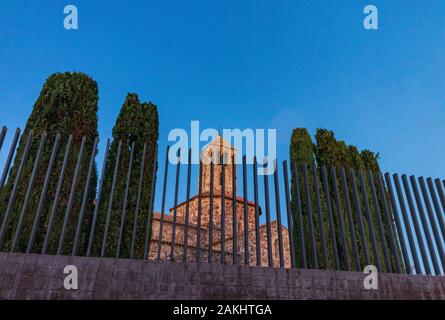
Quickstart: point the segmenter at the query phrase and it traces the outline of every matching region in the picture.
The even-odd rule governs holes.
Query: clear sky
[[[211,1],[80,1],[28,1],[16,0],[0,2],[0,125],[22,128],[45,80],[52,72],[81,71],[93,76],[99,87],[99,121],[101,153],[127,92],[137,92],[143,101],[151,100],[158,105],[160,117],[160,146],[166,147],[168,132],[174,128],[189,128],[191,120],[201,120],[201,128],[276,128],[278,132],[278,159],[287,159],[290,134],[293,127],[307,127],[313,135],[318,126],[334,130],[337,137],[357,146],[380,152],[382,169],[388,171],[445,178],[445,142],[444,138],[445,102],[445,2],[441,0],[418,1],[396,0],[384,1],[334,0],[251,1],[241,0]],[[65,4],[75,4],[79,11],[79,31],[68,31],[63,28],[63,9]],[[379,31],[368,31],[363,28],[363,9],[368,4],[375,4],[379,10]]]

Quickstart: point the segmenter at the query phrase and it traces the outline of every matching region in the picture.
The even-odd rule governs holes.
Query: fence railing
[[[83,137],[28,133],[22,135],[19,129],[9,138],[4,126],[0,134],[0,161],[4,164],[0,182],[0,251],[160,260],[187,261],[287,268],[306,268],[362,271],[366,265],[376,265],[379,271],[414,274],[443,275],[445,270],[445,209],[444,180],[375,172],[358,168],[341,168],[284,162],[274,164],[272,175],[258,175],[258,162],[254,157],[252,163],[244,156],[238,165],[234,156],[206,163],[192,164],[192,151],[187,149],[188,162],[171,165],[168,160],[169,147],[158,171],[157,151],[132,142],[108,140],[98,178],[95,160],[99,140]],[[9,151],[2,147],[8,138],[10,142]],[[173,167],[175,175],[169,175],[169,167]],[[153,210],[158,202],[161,212]]]

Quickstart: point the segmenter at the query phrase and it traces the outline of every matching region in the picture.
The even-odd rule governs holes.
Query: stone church
[[[199,226],[198,219],[199,194],[197,194],[189,199],[189,210],[188,227],[186,226],[186,216],[187,202],[185,201],[170,209],[168,214],[164,214],[162,232],[162,243],[159,244],[159,235],[161,214],[155,211],[153,215],[149,259],[156,259],[159,245],[161,245],[160,260],[168,260],[171,256],[171,250],[173,226],[173,217],[176,211],[176,221],[174,243],[174,260],[181,262],[184,258],[184,251],[186,251],[188,261],[196,261],[197,241],[198,228],[200,228],[200,261],[207,262],[210,257],[213,263],[220,263],[222,243],[221,238],[222,231],[221,224],[222,187],[221,180],[223,166],[225,169],[224,173],[225,191],[225,221],[224,262],[230,265],[233,261],[233,190],[232,179],[234,174],[238,177],[237,172],[232,172],[232,156],[236,154],[236,150],[219,135],[201,151],[202,168],[201,217],[201,222]],[[242,197],[235,195],[236,205],[236,237],[237,259],[239,264],[245,264],[244,223],[248,223],[248,238],[249,266],[257,265],[256,242],[255,203]],[[268,245],[266,224],[259,224],[260,262],[261,266],[268,266]],[[279,253],[278,226],[277,221],[271,221],[271,231],[272,257],[274,267],[280,267]],[[282,225],[284,266],[291,268],[288,229]],[[213,221],[210,221],[211,215],[211,161],[213,161]],[[226,160],[224,166],[212,159],[219,158],[219,154],[223,154]],[[184,232],[188,229],[187,246],[185,249]],[[244,221],[244,205],[247,205],[247,221]],[[262,217],[262,210],[258,203],[259,213]],[[213,236],[210,238],[211,228]],[[237,186],[237,192],[241,192]]]

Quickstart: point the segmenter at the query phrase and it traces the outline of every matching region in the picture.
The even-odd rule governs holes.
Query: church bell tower
[[[213,186],[213,190],[215,195],[221,194],[222,186],[222,168],[224,165],[225,171],[224,169],[225,194],[231,196],[233,192],[233,187],[232,183],[233,175],[232,165],[233,157],[236,156],[236,149],[226,141],[219,135],[203,149],[201,153],[201,159],[203,163],[202,174],[202,193],[209,193],[211,188],[210,179],[210,175],[211,167],[210,162],[213,162],[214,181]],[[223,166],[221,163],[221,154],[223,157]]]

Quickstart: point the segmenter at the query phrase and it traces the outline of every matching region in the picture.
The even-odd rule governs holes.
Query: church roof
[[[244,198],[240,196],[236,196],[236,201],[239,203],[244,203]],[[248,200],[246,202],[248,206],[255,206],[255,202]],[[224,199],[231,200],[233,199],[231,195],[230,194],[226,194]],[[211,193],[207,192],[203,192],[202,195],[202,197],[209,197]],[[214,197],[220,198],[221,196],[222,195],[218,192],[214,192]],[[198,194],[197,194],[192,197],[191,197],[189,201],[191,201],[198,197],[200,195]],[[177,204],[177,208],[178,207],[185,204],[188,201],[182,201],[181,203]],[[260,206],[259,208],[260,216],[262,212]],[[175,207],[171,207],[170,210],[173,210],[174,208]]]
[[[223,149],[231,149],[235,151],[236,151],[236,149],[220,135],[218,134],[213,140],[206,145],[204,146],[203,150],[205,150],[211,147],[220,148],[218,147],[223,147]]]

